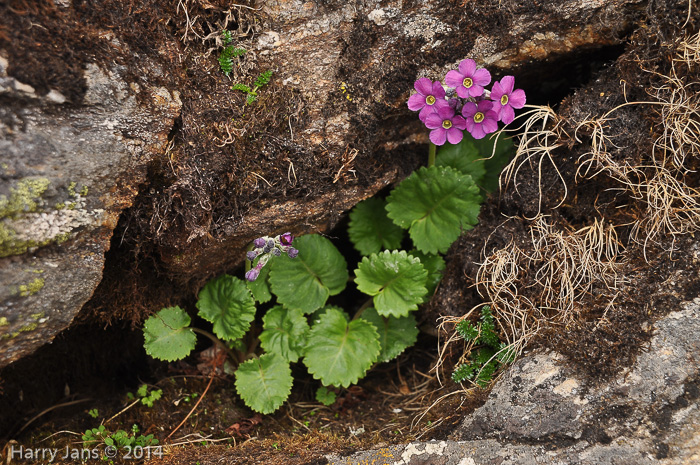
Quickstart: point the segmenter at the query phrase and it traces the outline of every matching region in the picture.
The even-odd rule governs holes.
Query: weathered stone
[[[655,335],[648,348],[627,371],[612,379],[593,384],[557,353],[534,353],[522,358],[497,382],[485,404],[467,417],[449,441],[415,443],[359,453],[347,458],[330,457],[330,464],[384,463],[394,465],[438,464],[453,465],[528,465],[533,464],[592,465],[635,464],[691,465],[700,462],[700,404],[700,367],[697,362],[700,357],[700,298],[696,298],[654,324]]]
[[[141,89],[129,85],[122,67],[105,70],[95,65],[88,65],[84,74],[88,89],[80,106],[72,105],[56,90],[40,96],[32,88],[7,75],[8,60],[0,58],[0,152],[2,156],[0,167],[0,367],[30,353],[69,325],[82,306],[91,296],[102,276],[104,253],[109,247],[112,232],[123,209],[130,205],[145,174],[146,163],[162,151],[181,104],[177,92],[160,87]]]

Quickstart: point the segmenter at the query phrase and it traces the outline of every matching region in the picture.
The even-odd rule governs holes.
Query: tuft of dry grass
[[[700,33],[680,41],[669,73],[663,74],[655,71],[643,70],[656,76],[661,83],[648,91],[652,99],[648,101],[627,102],[614,108],[598,118],[592,118],[580,123],[575,132],[577,142],[581,142],[577,134],[583,128],[590,132],[590,150],[580,157],[577,177],[590,179],[602,174],[614,179],[630,197],[642,202],[644,209],[632,227],[632,239],[644,245],[645,250],[649,243],[657,243],[660,236],[693,233],[700,230],[700,192],[693,184],[693,170],[688,166],[696,166],[700,157],[700,81],[692,79],[697,73],[700,62]],[[615,111],[630,105],[639,106],[652,106],[658,110],[659,120],[659,134],[654,141],[652,150],[644,164],[632,164],[627,160],[618,161],[612,155],[608,147],[615,147],[607,123]],[[684,72],[678,73],[677,68],[682,68]]]
[[[553,151],[563,145],[562,139],[565,134],[561,118],[548,106],[525,105],[529,110],[518,116],[516,120],[525,120],[520,126],[511,130],[520,134],[519,141],[515,156],[504,169],[499,180],[501,190],[505,189],[511,182],[517,192],[518,187],[517,180],[518,174],[523,165],[527,163],[531,167],[537,164],[538,182],[540,190],[538,214],[541,212],[542,200],[542,187],[541,183],[543,169],[552,168],[556,173],[563,186],[565,193],[557,207],[563,203],[568,193],[567,183],[558,168],[554,160]]]

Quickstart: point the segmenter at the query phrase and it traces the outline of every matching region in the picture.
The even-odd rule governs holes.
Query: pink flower
[[[462,98],[474,97],[478,97],[482,95],[484,91],[484,87],[488,85],[491,81],[491,76],[488,70],[481,68],[477,69],[475,61],[470,59],[465,59],[460,62],[457,70],[452,70],[447,73],[445,77],[445,82],[449,87],[454,87],[458,96]]]
[[[414,84],[417,93],[408,98],[408,106],[410,110],[415,111],[420,110],[419,117],[420,121],[424,121],[429,114],[433,113],[438,109],[449,106],[445,97],[445,91],[439,81],[434,82],[428,78],[420,78]]]
[[[507,124],[511,123],[514,119],[514,109],[518,109],[523,108],[526,102],[526,97],[525,92],[521,89],[514,90],[514,76],[504,76],[500,82],[495,82],[492,88],[490,98],[494,101],[493,110],[496,111],[500,120]]]
[[[439,109],[435,112],[428,115],[424,121],[425,125],[431,130],[429,137],[432,143],[436,145],[442,145],[447,141],[452,144],[457,144],[463,139],[463,131],[466,127],[466,122],[460,115],[456,115],[454,110],[450,106],[446,106]]]
[[[477,103],[471,102],[466,102],[462,110],[462,114],[466,121],[466,128],[475,139],[481,139],[487,134],[495,132],[498,128],[498,114],[492,108],[494,102],[484,100]]]

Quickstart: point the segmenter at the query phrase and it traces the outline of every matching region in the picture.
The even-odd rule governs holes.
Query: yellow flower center
[[[428,95],[426,98],[426,103],[429,105],[433,105],[436,101],[435,97],[432,95]]]
[[[503,94],[500,100],[500,101],[502,105],[505,105],[509,102],[508,95]]]
[[[464,79],[463,82],[464,87],[468,88],[472,87],[473,83],[473,80],[470,78],[468,77]]]
[[[474,116],[473,118],[475,123],[481,123],[484,119],[484,114],[481,112],[477,112]]]
[[[444,129],[448,129],[452,127],[452,123],[451,120],[444,120],[442,124],[442,126]]]

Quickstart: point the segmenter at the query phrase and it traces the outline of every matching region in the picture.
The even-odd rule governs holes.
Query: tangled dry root
[[[666,75],[646,70],[658,77],[662,84],[651,89],[649,93],[653,100],[638,102],[629,102],[614,108],[601,117],[581,122],[575,132],[585,128],[591,132],[590,141],[591,149],[580,158],[578,176],[589,179],[603,174],[613,179],[634,199],[641,201],[646,207],[632,227],[632,239],[644,245],[645,249],[649,243],[658,243],[661,236],[693,233],[700,230],[700,191],[691,185],[694,172],[687,166],[695,165],[700,158],[700,82],[693,80],[688,76],[697,76],[697,70],[700,65],[700,33],[681,41],[677,49],[677,55],[672,64],[671,72]],[[632,106],[652,106],[658,110],[660,123],[660,133],[654,142],[650,158],[644,165],[633,165],[626,161],[616,161],[609,151],[609,147],[614,147],[611,136],[607,132],[607,123],[614,112],[623,107]],[[680,76],[677,67],[682,67],[684,71]]]
[[[561,142],[564,132],[561,118],[548,106],[536,106],[526,105],[529,110],[516,118],[525,120],[520,127],[514,129],[513,131],[521,134],[515,156],[504,169],[499,180],[501,190],[512,183],[517,192],[518,187],[517,178],[521,167],[526,163],[531,167],[537,165],[539,187],[538,214],[542,211],[542,171],[548,167],[554,169],[563,186],[565,193],[557,207],[564,201],[568,192],[567,184],[553,159],[553,151],[564,144]]]

